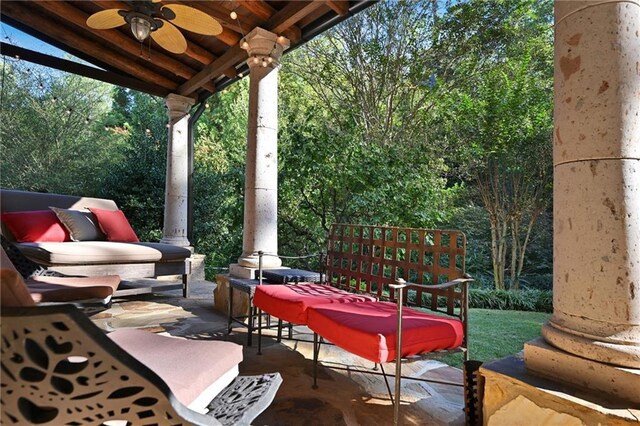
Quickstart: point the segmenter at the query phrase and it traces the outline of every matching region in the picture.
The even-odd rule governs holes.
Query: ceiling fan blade
[[[222,32],[222,27],[218,21],[207,14],[189,6],[175,4],[171,4],[162,8],[162,10],[169,9],[175,16],[175,18],[169,18],[173,24],[185,29],[199,34],[216,36]]]
[[[156,43],[170,52],[177,54],[181,54],[185,52],[187,48],[187,41],[178,29],[168,21],[162,20],[163,25],[155,31],[151,32],[151,36]]]
[[[87,18],[86,24],[91,28],[96,29],[108,29],[115,28],[122,25],[127,24],[125,19],[119,12],[121,11],[118,9],[108,9],[95,13]]]
[[[152,3],[159,3],[163,0],[152,0]]]

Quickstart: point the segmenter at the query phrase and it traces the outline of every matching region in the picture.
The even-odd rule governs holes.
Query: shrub
[[[509,310],[543,312],[552,312],[553,295],[551,291],[545,290],[528,289],[520,290],[500,290],[484,288],[471,288],[469,291],[469,307],[498,310]],[[422,306],[429,306],[431,302],[431,295],[427,293],[422,293]],[[416,293],[415,291],[410,290],[408,295],[409,303],[415,303]],[[446,297],[438,297],[438,307],[446,307]]]
[[[509,290],[485,289],[470,289],[469,294],[469,308],[479,308],[503,310],[535,311],[542,312],[553,312],[552,301],[553,301],[552,292],[548,290],[542,290],[530,289],[513,291]]]

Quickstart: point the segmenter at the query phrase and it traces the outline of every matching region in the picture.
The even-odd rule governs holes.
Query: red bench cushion
[[[350,293],[333,287],[329,285],[315,284],[301,284],[297,285],[265,285],[257,286],[252,304],[265,312],[290,323],[303,325],[307,323],[307,309],[311,306],[322,304],[348,304],[353,302],[376,301],[373,296]]]
[[[341,348],[376,363],[394,361],[396,356],[397,305],[386,302],[364,302],[360,303],[312,306],[308,310],[308,327],[315,332]],[[426,313],[404,307],[403,312],[402,356],[405,357],[439,350],[456,348],[463,343],[463,324],[460,320]]]

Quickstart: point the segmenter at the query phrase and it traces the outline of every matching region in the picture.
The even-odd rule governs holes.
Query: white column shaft
[[[188,214],[188,175],[189,171],[188,152],[188,133],[189,109],[194,103],[193,99],[171,94],[166,99],[169,119],[165,203],[163,236],[160,242],[185,247],[191,245],[187,238]]]
[[[554,314],[549,323],[543,327],[543,335],[548,342],[561,349],[585,358],[616,365],[640,368],[640,70],[640,2],[580,2],[556,1],[554,149]]]
[[[282,265],[278,252],[277,222],[278,218],[277,194],[278,178],[277,140],[278,120],[278,83],[279,61],[283,51],[288,45],[288,40],[257,27],[242,40],[242,47],[247,49],[249,56],[250,84],[245,187],[243,241],[243,252],[237,263],[242,267],[255,268],[259,265],[257,252],[264,251],[263,268],[274,268]]]
[[[243,253],[239,263],[244,266],[255,266],[256,251],[263,251],[268,258],[277,257],[278,246],[277,229],[277,172],[278,168],[277,153],[277,125],[278,73],[277,69],[257,67],[252,67],[250,77],[249,118],[245,186],[243,244]],[[273,264],[273,258],[267,262]]]

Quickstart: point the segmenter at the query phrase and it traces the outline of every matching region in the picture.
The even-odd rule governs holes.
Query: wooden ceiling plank
[[[169,93],[167,89],[151,84],[123,75],[52,56],[4,43],[0,41],[0,50],[2,54],[13,57],[17,56],[22,60],[82,76],[139,91],[162,97],[166,97]]]
[[[38,2],[39,6],[55,14],[62,19],[90,32],[100,38],[119,48],[123,48],[127,52],[132,54],[140,49],[140,43],[136,41],[131,37],[123,34],[119,31],[115,29],[111,30],[96,30],[91,28],[86,25],[86,21],[89,15],[77,9],[68,3],[57,1]],[[174,59],[159,51],[154,51],[152,58],[154,64],[186,80],[191,79],[197,72],[197,71],[179,61]],[[215,56],[206,51],[200,47],[191,46],[186,53],[197,51],[198,53],[193,55],[203,59],[203,64],[207,65],[215,59]],[[207,89],[210,90],[216,90],[212,83]]]
[[[285,7],[272,16],[270,20],[267,23],[267,30],[280,34],[295,24],[307,15],[320,7],[325,5],[324,1],[294,1],[288,3]]]
[[[66,45],[72,46],[76,49],[87,54],[92,57],[100,58],[104,62],[140,80],[160,86],[170,90],[175,90],[178,86],[175,82],[156,73],[108,49],[103,45],[78,36],[77,32],[72,31],[37,13],[34,13],[33,8],[22,7],[29,2],[2,2],[2,13],[25,25],[38,29],[52,38]]]
[[[246,10],[259,18],[260,20],[265,21],[269,20],[277,11],[263,0],[241,0],[236,2],[238,6]]]
[[[349,12],[349,2],[345,0],[327,0],[326,2],[328,6],[340,16],[346,16]]]
[[[302,28],[306,28],[310,24],[319,19],[325,15],[331,12],[331,9],[327,8],[319,8],[314,11],[310,13],[298,22],[298,26]]]
[[[179,86],[176,93],[185,96],[190,96],[206,83],[209,82],[229,68],[234,66],[246,58],[246,51],[241,49],[239,45],[231,47],[221,56],[216,60],[207,66],[190,80]]]

